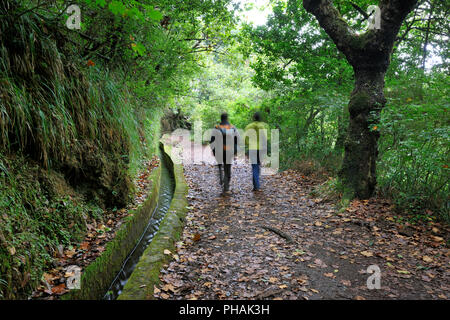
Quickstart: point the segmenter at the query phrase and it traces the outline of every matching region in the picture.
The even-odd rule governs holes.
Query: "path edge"
[[[118,300],[153,300],[154,287],[159,284],[159,277],[162,267],[172,259],[176,250],[175,244],[181,237],[186,218],[188,203],[187,199],[188,187],[185,179],[183,166],[174,162],[170,156],[171,152],[171,147],[161,143],[162,156],[165,157],[166,162],[173,173],[175,182],[175,187],[172,201],[158,231],[152,241],[146,249],[140,259],[136,267],[118,298]]]
[[[153,170],[149,178],[152,184],[148,198],[138,208],[131,210],[129,215],[125,218],[123,223],[120,227],[115,236],[106,246],[105,251],[83,270],[81,278],[81,284],[80,289],[75,289],[62,296],[62,300],[98,300],[103,299],[112,282],[122,267],[123,263],[140,238],[145,229],[146,225],[157,205],[159,195],[161,172],[161,165]]]

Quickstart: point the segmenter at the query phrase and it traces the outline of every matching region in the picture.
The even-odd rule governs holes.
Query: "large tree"
[[[345,56],[349,64],[353,67],[355,79],[355,86],[350,98],[349,107],[350,120],[345,145],[345,153],[342,167],[339,174],[348,191],[347,197],[369,198],[373,193],[376,185],[376,162],[378,153],[377,142],[379,138],[379,133],[374,125],[378,120],[380,113],[386,102],[383,91],[385,74],[389,66],[394,43],[403,21],[416,5],[417,0],[379,0],[379,6],[381,13],[381,23],[379,29],[370,29],[363,34],[359,35],[352,31],[347,22],[343,19],[331,0],[303,0],[303,4],[306,11],[314,15],[323,29],[330,37],[338,48]]]

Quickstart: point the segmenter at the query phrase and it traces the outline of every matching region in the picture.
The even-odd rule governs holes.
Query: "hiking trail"
[[[174,141],[174,145],[184,147],[180,153],[184,163],[185,175],[189,185],[189,208],[186,225],[172,262],[161,271],[159,288],[155,288],[154,297],[160,299],[355,299],[444,299],[448,296],[449,252],[445,245],[436,245],[431,235],[412,234],[408,236],[400,234],[395,224],[384,218],[385,206],[380,206],[379,216],[370,216],[363,208],[337,213],[332,204],[307,196],[312,186],[309,180],[291,170],[270,175],[262,176],[262,192],[252,192],[251,167],[240,158],[232,165],[231,194],[223,196],[219,186],[217,169],[209,147],[186,142],[181,144]],[[373,264],[380,268],[380,289],[368,289],[367,281],[371,274],[366,271]],[[199,157],[199,153],[203,153],[203,163],[192,163],[193,156]],[[371,204],[371,199],[363,204]]]

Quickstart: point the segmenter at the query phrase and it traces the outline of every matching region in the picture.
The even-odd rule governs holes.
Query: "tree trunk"
[[[340,169],[339,176],[348,190],[348,197],[368,198],[372,195],[376,185],[376,162],[378,153],[377,142],[380,135],[375,125],[379,120],[380,113],[386,102],[383,92],[384,84],[384,71],[373,72],[375,70],[355,70],[355,87],[350,99],[349,108],[350,119],[345,142],[345,153],[341,170]]]
[[[384,84],[384,77],[389,65],[394,43],[401,26],[406,17],[416,4],[418,0],[379,0],[381,28],[369,30],[360,35],[354,33],[330,0],[303,0],[304,9],[316,17],[320,25],[327,33],[341,52],[345,55],[347,60],[353,66],[355,77],[355,87],[349,103],[349,111],[350,119],[345,144],[345,154],[339,176],[346,188],[345,198],[369,198],[373,194],[376,184],[376,162],[378,153],[377,144],[379,133],[373,124],[378,122],[380,113],[386,102],[383,92]]]

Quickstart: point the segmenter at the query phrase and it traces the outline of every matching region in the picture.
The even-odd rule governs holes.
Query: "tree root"
[[[272,232],[278,235],[283,238],[289,243],[295,243],[295,242],[292,238],[292,237],[278,229],[274,227],[263,225],[258,225],[258,227],[259,227]]]

